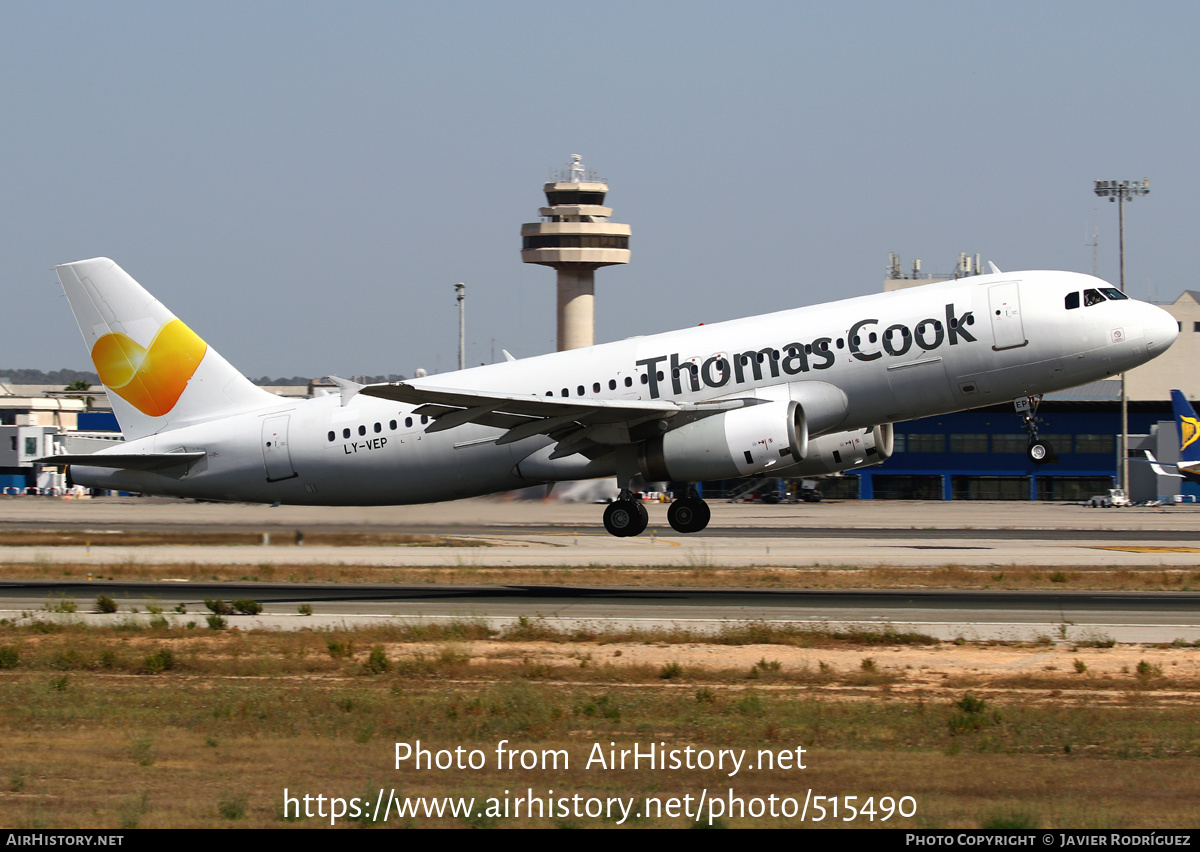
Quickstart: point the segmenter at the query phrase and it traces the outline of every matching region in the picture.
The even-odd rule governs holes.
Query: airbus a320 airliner
[[[41,463],[67,465],[70,480],[82,486],[215,500],[310,505],[384,505],[442,501],[561,481],[616,476],[620,495],[604,512],[605,527],[615,536],[638,535],[647,525],[647,511],[629,489],[634,476],[689,484],[684,496],[669,506],[668,521],[680,533],[704,530],[711,514],[692,483],[757,475],[796,477],[850,470],[883,461],[892,453],[892,423],[1017,399],[1032,398],[1128,370],[1164,352],[1177,336],[1177,321],[1159,307],[1132,300],[1097,278],[1069,272],[1035,271],[977,276],[490,365],[402,382],[364,385],[335,378],[341,393],[300,401],[278,397],[255,386],[111,260],[101,257],[58,266],[56,270],[127,441],[94,454],[46,457]],[[1029,456],[1037,462],[1052,454],[1031,430]]]

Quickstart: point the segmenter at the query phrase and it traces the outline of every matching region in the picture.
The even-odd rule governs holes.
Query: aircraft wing
[[[102,468],[141,470],[159,470],[198,461],[207,455],[203,451],[172,453],[112,453],[70,454],[47,456],[33,459],[34,463],[49,466],[75,465]]]
[[[415,413],[428,416],[435,421],[426,431],[432,433],[471,423],[507,430],[495,443],[504,444],[541,434],[551,437],[561,445],[553,457],[587,451],[597,446],[606,447],[630,443],[727,410],[758,404],[758,399],[738,399],[693,403],[684,403],[667,400],[641,401],[514,395],[459,389],[445,389],[400,382],[368,385],[358,390],[360,394],[416,405]]]

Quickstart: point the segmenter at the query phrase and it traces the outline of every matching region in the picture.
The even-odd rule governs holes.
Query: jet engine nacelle
[[[883,424],[872,428],[833,433],[810,439],[808,446],[808,452],[803,460],[773,474],[789,478],[827,474],[856,469],[883,462],[892,455],[894,447],[894,434],[892,424]]]
[[[701,419],[647,441],[642,452],[641,470],[647,480],[689,482],[735,478],[763,473],[769,469],[782,468],[804,457],[808,449],[808,435],[802,407],[792,399],[748,406]]]

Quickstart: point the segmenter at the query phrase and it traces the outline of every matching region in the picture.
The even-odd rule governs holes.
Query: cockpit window
[[[1065,309],[1077,309],[1080,305],[1080,292],[1071,292],[1065,298]]]
[[[1102,288],[1101,291],[1109,300],[1117,301],[1124,300],[1128,298],[1126,294],[1115,288]]]
[[[1084,291],[1084,306],[1090,306],[1095,305],[1105,301],[1105,297],[1096,289],[1088,289]]]

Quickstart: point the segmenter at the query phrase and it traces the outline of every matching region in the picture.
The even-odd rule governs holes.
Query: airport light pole
[[[465,283],[460,282],[455,285],[456,299],[459,311],[459,341],[458,362],[459,370],[465,369]]]
[[[1096,195],[1108,198],[1110,202],[1118,202],[1119,228],[1119,289],[1125,293],[1125,276],[1124,221],[1123,207],[1126,200],[1149,194],[1149,181],[1145,178],[1140,181],[1094,180],[1094,191]],[[1121,373],[1121,417],[1122,421],[1121,452],[1121,477],[1120,486],[1129,498],[1128,427],[1128,403],[1126,379],[1126,372]]]

